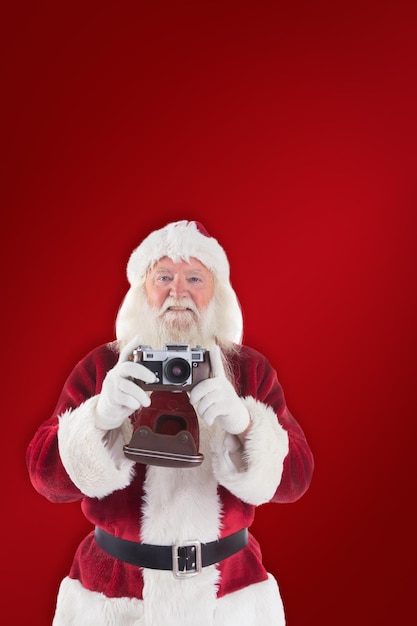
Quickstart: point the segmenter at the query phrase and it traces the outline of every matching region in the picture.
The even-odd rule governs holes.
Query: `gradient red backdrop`
[[[52,412],[62,385],[76,361],[95,345],[113,338],[115,313],[127,289],[125,269],[129,253],[151,230],[175,219],[199,219],[229,253],[233,281],[245,314],[245,342],[264,352],[277,368],[289,406],[308,436],[317,463],[311,490],[296,504],[260,506],[253,529],[261,544],[266,565],[278,577],[290,626],[409,625],[414,613],[415,564],[416,324],[416,22],[414,10],[402,0],[387,2],[160,1],[148,2],[10,2],[2,18],[2,247],[3,402],[1,439],[2,487],[1,593],[8,624],[42,626],[51,622],[58,583],[67,572],[77,543],[89,529],[78,506],[49,504],[31,488],[24,463],[25,449],[37,426]]]

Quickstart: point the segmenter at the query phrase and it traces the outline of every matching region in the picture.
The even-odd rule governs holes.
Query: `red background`
[[[4,606],[14,606],[7,624],[50,624],[59,580],[67,573],[77,543],[89,528],[77,505],[51,505],[32,489],[23,456],[36,427],[52,412],[63,382],[77,360],[96,344],[112,339],[115,314],[127,287],[125,268],[129,253],[151,230],[175,219],[199,219],[227,250],[234,284],[245,313],[245,342],[264,352],[277,368],[289,406],[305,430],[316,458],[316,471],[310,491],[296,504],[260,506],[253,529],[263,548],[265,564],[279,580],[290,626],[324,626],[408,624],[414,611],[415,579],[416,291],[416,19],[406,2],[174,1],[160,2],[11,2],[2,19],[2,253],[3,396],[1,452],[2,495],[1,588]]]

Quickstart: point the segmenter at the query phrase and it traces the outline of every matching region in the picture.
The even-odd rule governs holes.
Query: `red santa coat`
[[[200,419],[200,449],[205,457],[200,467],[176,469],[142,465],[128,460],[123,453],[123,445],[130,440],[133,428],[132,419],[125,422],[119,430],[104,432],[94,424],[95,407],[105,375],[118,361],[117,343],[112,343],[94,349],[74,369],[63,389],[53,416],[39,428],[28,448],[27,461],[30,477],[36,490],[53,502],[81,501],[82,510],[88,520],[116,537],[158,545],[180,544],[190,540],[210,542],[252,525],[256,506],[266,502],[291,502],[300,498],[309,486],[313,470],[313,458],[302,429],[288,411],[275,370],[259,352],[244,346],[231,358],[237,392],[248,408],[252,423],[245,446],[243,459],[236,439],[215,424],[209,428]],[[206,568],[195,578],[176,580],[171,572],[143,569],[111,557],[96,544],[92,531],[77,549],[69,575],[62,583],[54,624],[131,624],[161,626],[165,623],[178,624],[243,624],[284,624],[279,594],[274,581],[264,568],[258,543],[250,533],[248,546],[228,559]]]

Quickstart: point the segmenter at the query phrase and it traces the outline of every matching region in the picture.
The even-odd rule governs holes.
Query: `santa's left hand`
[[[231,434],[242,434],[248,427],[250,423],[250,418],[249,413],[241,398],[237,394],[231,383],[227,380],[223,365],[220,349],[216,344],[210,351],[210,358],[212,377],[204,380],[197,384],[190,392],[190,401],[196,408],[200,416],[208,425],[212,425],[216,419],[226,431]]]

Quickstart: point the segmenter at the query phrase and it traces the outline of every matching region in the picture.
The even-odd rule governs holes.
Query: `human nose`
[[[185,296],[187,292],[187,288],[186,281],[180,276],[176,275],[171,282],[170,289],[170,296],[176,298],[180,298]]]

